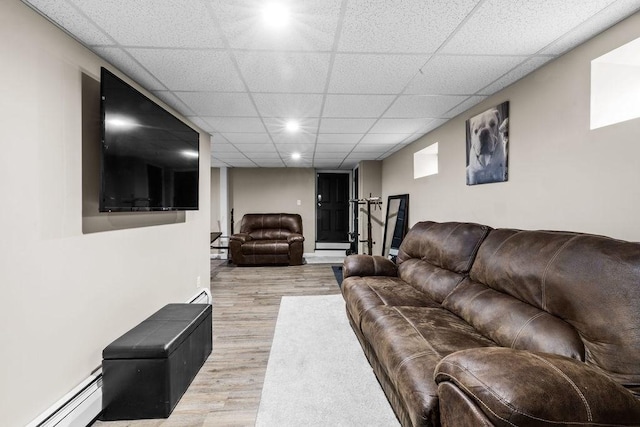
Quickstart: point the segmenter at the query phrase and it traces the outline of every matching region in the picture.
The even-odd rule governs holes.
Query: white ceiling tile
[[[262,144],[271,143],[271,139],[267,133],[224,133],[223,135],[230,143],[237,144]]]
[[[353,162],[358,163],[361,161],[370,160],[378,160],[378,159],[381,155],[381,153],[375,152],[355,152],[351,154],[344,160],[345,163],[349,162]]]
[[[252,117],[257,117],[257,113],[248,94],[241,92],[180,92],[178,91],[174,93],[193,111],[198,115],[205,116],[229,116]]]
[[[520,56],[447,56],[434,56],[423,68],[422,72],[410,83],[405,92],[407,94],[452,94],[470,95],[487,85],[526,59]],[[468,70],[473,70],[472,74]]]
[[[329,93],[357,93],[380,94],[394,94],[400,92],[428,59],[427,55],[340,54],[336,54],[329,87]]]
[[[194,111],[189,108],[185,103],[171,92],[167,91],[154,91],[151,93],[175,110],[186,116],[194,115]]]
[[[262,159],[256,158],[251,160],[259,167],[284,167],[285,163],[280,159]]]
[[[351,146],[347,146],[346,148],[342,147],[338,148],[342,151],[321,151],[319,145],[316,149],[315,154],[315,159],[330,160],[334,160],[343,159],[347,153],[351,152],[355,145]]]
[[[310,94],[279,94],[257,93],[253,96],[258,109],[262,117],[270,117],[292,119],[308,117],[319,117],[322,103],[322,95]]]
[[[378,144],[364,144],[360,143],[354,148],[353,153],[376,153],[380,155],[396,145],[398,143]]]
[[[489,95],[494,93],[513,83],[551,60],[551,57],[543,56],[535,57],[525,62],[490,84],[477,92],[488,95]]]
[[[350,168],[362,160],[382,159],[457,115],[466,114],[474,105],[620,20],[640,10],[640,0],[547,0],[543,2],[494,0],[283,0],[292,10],[290,27],[278,32],[268,31],[261,21],[262,0],[140,0],[126,3],[120,0],[22,0],[37,7],[101,57],[212,136],[212,165],[234,167],[295,167]],[[300,120],[301,131],[292,135],[283,129],[288,118]],[[294,163],[289,156],[292,151],[303,151],[303,159]],[[351,152],[357,142],[360,151]]]
[[[320,121],[319,133],[364,133],[368,131],[375,122],[375,119],[364,119],[352,118],[346,119],[324,118]],[[326,110],[326,104],[325,106],[325,112]]]
[[[287,134],[292,133],[286,128],[287,122],[291,119],[285,118],[264,118],[263,121],[268,131],[273,135],[283,133]],[[293,118],[298,124],[300,133],[316,134],[319,119],[306,117],[307,118]]]
[[[315,134],[301,133],[283,133],[281,134],[272,134],[273,141],[279,146],[282,145],[308,145],[313,147],[315,144],[316,136]]]
[[[439,127],[444,124],[449,120],[447,119],[434,119],[434,120],[430,122],[422,129],[418,132],[417,133],[425,134]]]
[[[640,2],[637,0],[619,0],[614,2],[602,11],[567,33],[545,48],[541,53],[555,55],[559,55],[586,41],[595,35],[601,32],[618,22],[623,16],[627,16],[640,10]]]
[[[233,152],[231,151],[223,151],[221,152],[216,152],[212,153],[213,156],[218,159],[223,160],[244,159],[247,157],[242,153],[238,151]]]
[[[251,153],[265,153],[269,150],[273,150],[274,146],[269,140],[269,142],[252,144],[234,144],[239,151],[246,154]]]
[[[265,92],[322,93],[326,85],[330,53],[272,52],[240,51],[235,53],[241,73],[250,90],[257,92]]]
[[[397,134],[392,133],[390,134],[381,134],[369,133],[362,139],[361,144],[383,144],[398,143],[404,140],[412,134],[405,133]]]
[[[364,135],[362,134],[319,134],[317,138],[317,144],[354,144],[361,140]]]
[[[227,52],[214,50],[187,50],[165,49],[146,49],[132,48],[126,50],[161,82],[170,90],[181,91],[244,91],[244,86]]]
[[[395,1],[381,0],[350,0],[347,5],[340,38],[339,50],[357,52],[413,52],[417,53],[434,52],[465,17],[478,2],[478,0],[437,1],[411,0]]]
[[[439,117],[467,98],[466,96],[440,95],[404,95],[399,97],[384,115],[385,118],[410,118]]]
[[[122,49],[115,47],[96,47],[92,50],[108,62],[112,64],[118,64],[118,68],[128,76],[146,89],[151,91],[156,90],[166,90],[166,87]]]
[[[341,153],[342,154],[350,152],[354,148],[356,144],[354,143],[346,143],[342,144],[330,143],[323,143],[317,145],[315,149],[316,155],[321,155],[321,158],[331,158],[328,156],[335,156],[339,157]]]
[[[400,119],[389,119],[385,118],[379,120],[374,126],[371,131],[371,133],[393,133],[391,134],[413,133],[418,131],[425,127],[428,123],[434,120],[430,118]]]
[[[346,165],[338,166],[340,162],[336,163],[336,161],[330,161],[321,159],[317,160],[315,158],[312,166],[318,169],[334,169],[345,170],[354,168],[357,164],[354,162]]]
[[[201,118],[197,116],[187,116],[187,117],[191,122],[204,131],[209,133],[213,133],[214,131],[213,127],[209,123],[205,121]]]
[[[443,114],[441,118],[452,118],[476,105],[488,97],[486,96],[475,96],[475,95],[467,98],[462,102],[452,109]]]
[[[252,168],[257,167],[256,163],[249,159],[243,158],[245,159],[233,159],[226,161],[231,167],[247,167]]]
[[[172,0],[139,0],[124,3],[120,0],[99,0],[88,1],[84,0],[81,6],[84,12],[99,26],[112,36],[119,43],[126,46],[165,47],[201,47],[212,48],[225,46],[203,2],[196,1],[184,2]]]
[[[215,117],[203,116],[202,119],[209,123],[213,130],[220,133],[262,133],[266,132],[261,120],[258,118],[247,118],[225,117]]]
[[[241,49],[289,50],[326,51],[331,50],[340,14],[341,0],[326,0],[286,1],[281,3],[286,5],[290,12],[290,20],[288,26],[279,30],[275,30],[266,26],[262,18],[262,8],[266,2],[259,0],[213,0],[211,4],[223,30],[232,48]]]
[[[289,144],[283,143],[276,143],[276,147],[279,153],[284,156],[289,156],[295,152],[302,154],[306,154],[311,155],[313,154],[315,145],[313,143],[309,144],[309,143],[300,142],[300,143]]]
[[[49,16],[52,20],[73,34],[75,37],[86,45],[113,45],[115,41],[104,32],[93,24],[88,18],[75,7],[64,1],[38,0],[29,0],[28,3],[32,5],[45,15]]]
[[[265,160],[272,161],[281,159],[280,155],[272,148],[270,152],[265,152],[263,146],[263,151],[242,151],[247,157],[254,161],[259,160]]]
[[[443,48],[442,53],[469,54],[490,54],[523,55],[534,54],[579,24],[604,8],[615,0],[566,0],[520,1],[488,0],[482,4]]]
[[[333,95],[329,94],[326,97],[323,117],[334,118],[378,118],[389,107],[395,98],[395,95]]]
[[[211,144],[211,150],[212,154],[225,153],[237,153],[239,152],[237,148],[233,145],[229,143],[223,142],[215,142]]]

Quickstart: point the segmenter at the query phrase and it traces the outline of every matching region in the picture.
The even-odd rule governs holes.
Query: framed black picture
[[[466,121],[466,185],[472,185],[508,181],[508,149],[509,127],[509,100],[494,107],[488,109]]]

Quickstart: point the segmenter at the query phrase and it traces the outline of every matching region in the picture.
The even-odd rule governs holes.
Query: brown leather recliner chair
[[[237,265],[265,265],[269,264],[292,265],[301,265],[303,261],[304,238],[302,232],[302,217],[298,214],[278,213],[280,214],[245,214],[241,222],[240,233],[232,234],[229,244],[232,262]]]

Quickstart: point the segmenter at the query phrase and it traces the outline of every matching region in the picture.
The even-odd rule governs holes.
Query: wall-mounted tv
[[[135,212],[189,210],[198,210],[199,166],[199,134],[180,120],[106,69],[101,68],[101,117],[102,118],[100,212]]]

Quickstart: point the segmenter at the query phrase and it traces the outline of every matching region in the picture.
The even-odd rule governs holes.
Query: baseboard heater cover
[[[49,408],[28,424],[26,427],[85,427],[97,418],[102,410],[102,371],[99,367],[84,381]],[[203,288],[186,302],[190,304],[212,304],[212,297],[209,289]]]

